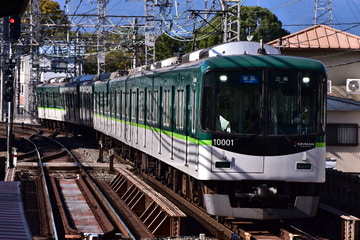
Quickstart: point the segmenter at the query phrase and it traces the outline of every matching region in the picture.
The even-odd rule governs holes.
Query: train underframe
[[[264,219],[306,218],[316,216],[319,200],[317,194],[318,188],[317,184],[296,182],[274,181],[242,180],[244,181],[200,181],[149,155],[101,133],[98,133],[98,140],[104,142],[107,148],[114,148],[117,153],[123,158],[134,163],[136,168],[154,177],[166,186],[188,200],[197,204],[205,209],[211,215],[223,217],[234,217],[265,220]]]
[[[270,219],[303,218],[312,217],[316,215],[319,199],[316,195],[317,189],[317,184],[277,181],[257,181],[253,180],[233,181],[200,181],[166,164],[155,158],[144,153],[100,132],[96,132],[96,141],[101,142],[103,149],[114,149],[116,154],[122,158],[133,163],[136,168],[154,177],[159,181],[172,190],[188,200],[197,204],[212,215],[223,217],[233,217],[257,219]],[[75,135],[82,131],[79,126],[67,123],[46,120],[41,123],[51,129],[62,131],[72,132]],[[89,129],[87,129],[86,133],[89,134]]]

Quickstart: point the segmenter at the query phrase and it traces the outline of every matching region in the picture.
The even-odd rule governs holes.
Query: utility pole
[[[36,90],[36,86],[40,79],[40,69],[39,50],[41,37],[40,20],[37,16],[40,16],[40,0],[32,0],[30,6],[30,40],[29,38],[31,53],[31,61],[30,78],[27,83],[28,95],[28,102],[26,107],[25,105],[25,109],[28,109],[32,121],[37,120],[37,113]]]
[[[99,30],[97,35],[98,47],[98,54],[97,61],[98,67],[97,72],[98,74],[103,73],[105,72],[105,68],[106,64],[105,59],[104,45],[105,47],[104,33],[105,31],[103,26],[107,25],[106,24],[106,0],[97,0],[98,12],[98,18]]]
[[[223,36],[223,43],[225,43],[235,41],[240,41],[240,11],[241,5],[239,0],[220,0],[221,9],[224,13],[224,18],[223,27],[224,31]]]
[[[315,0],[314,5],[314,10],[313,25],[322,24],[332,26],[333,22],[332,15],[332,0]]]

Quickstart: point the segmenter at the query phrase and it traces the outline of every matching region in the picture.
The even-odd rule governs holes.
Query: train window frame
[[[147,110],[146,115],[147,123],[151,123],[152,121],[152,113],[151,108],[152,102],[151,100],[152,96],[152,92],[149,88],[147,95],[147,100],[146,105],[147,107],[146,112]]]
[[[105,105],[104,107],[105,111],[105,115],[106,117],[110,117],[111,115],[110,116],[111,112],[110,114],[111,109],[111,105],[110,98],[109,94],[106,94],[105,90],[104,92],[104,97],[105,97],[104,101]]]
[[[122,104],[121,97],[121,91],[117,90],[116,93],[117,97],[116,98],[116,117],[117,119],[121,119],[121,102]]]
[[[185,91],[184,89],[177,89],[176,94],[176,103],[175,105],[177,109],[176,110],[176,127],[178,130],[182,130],[184,127],[184,118],[185,116],[184,111]]]
[[[100,105],[99,100],[99,95],[96,91],[94,95],[95,101],[94,108],[96,109],[94,109],[96,114],[99,114],[99,103]]]
[[[110,99],[109,103],[110,107],[110,115],[109,115],[111,118],[115,116],[115,105],[116,101],[115,96],[115,91],[110,91]]]
[[[196,105],[196,89],[193,89],[192,92],[192,119],[191,117],[192,121],[192,133],[195,133],[196,131],[196,124],[197,120],[196,115],[197,117],[196,112],[197,112]]]
[[[143,123],[144,123],[144,118],[145,112],[144,114],[145,104],[144,106],[145,102],[145,96],[144,92],[146,92],[142,89],[140,89],[139,92],[139,101],[138,99],[139,105],[139,117],[138,117],[140,122]]]
[[[134,89],[133,91],[132,89],[131,104],[131,121],[133,122],[137,122],[137,108],[138,102],[137,97],[138,89]]]
[[[125,121],[126,117],[126,92],[124,91],[122,91],[122,106],[121,115],[122,119],[124,119]]]
[[[171,91],[168,89],[164,89],[163,106],[163,114],[162,120],[163,118],[163,124],[165,127],[169,127],[170,125],[170,101]]]
[[[125,90],[125,116],[124,120],[128,122],[130,122],[131,118],[131,98],[130,91],[132,90]]]
[[[153,124],[156,125],[158,123],[159,119],[159,101],[158,96],[159,98],[159,92],[158,90],[154,90],[153,93],[153,112],[152,110],[153,114]]]

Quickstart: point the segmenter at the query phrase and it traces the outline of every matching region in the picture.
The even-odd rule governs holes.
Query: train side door
[[[185,136],[186,141],[185,142],[185,158],[184,165],[187,166],[189,165],[190,151],[191,153],[190,142],[190,137],[192,122],[191,116],[192,116],[191,112],[192,112],[190,97],[190,86],[188,85],[186,85],[185,96],[185,114],[184,118],[185,118],[184,124]]]
[[[131,120],[130,118],[131,124],[131,140],[134,145],[136,145],[138,142],[138,95],[139,89],[133,89],[131,93]]]

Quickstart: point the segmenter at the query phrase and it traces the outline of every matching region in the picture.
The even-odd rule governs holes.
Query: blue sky
[[[313,22],[314,12],[314,6],[315,0],[242,0],[244,6],[258,6],[267,8],[276,15],[283,25],[283,27],[291,33],[298,31],[311,26]],[[332,0],[332,13],[333,27],[360,36],[360,0]],[[144,15],[144,0],[109,0],[107,7],[107,14],[133,16]],[[89,13],[89,11],[96,14],[96,0],[66,0],[70,3],[69,8],[71,14],[76,10],[80,13]],[[191,2],[193,9],[203,8],[206,0],[196,0],[187,2]],[[57,0],[63,10],[65,5],[65,0]],[[172,2],[185,3],[187,0],[172,0]],[[326,0],[319,0],[320,3],[326,3]],[[209,5],[214,0],[207,0]]]

